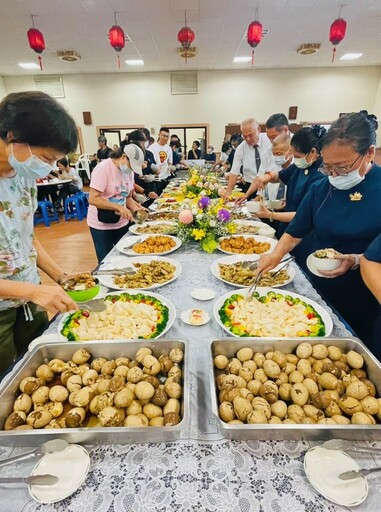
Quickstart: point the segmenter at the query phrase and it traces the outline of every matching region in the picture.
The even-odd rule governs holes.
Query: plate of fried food
[[[277,242],[277,241],[271,238],[262,236],[252,235],[233,235],[219,238],[218,250],[227,254],[248,254],[259,255],[271,252],[274,248]]]
[[[131,256],[144,255],[149,255],[158,254],[163,255],[171,253],[177,250],[181,246],[182,242],[180,239],[174,236],[166,235],[143,235],[138,237],[134,236],[127,237],[123,237],[116,245],[117,250],[124,254]]]
[[[141,256],[128,258],[121,256],[111,260],[107,263],[103,265],[101,270],[111,270],[121,268],[128,266],[136,270],[135,274],[130,273],[122,274],[99,275],[99,281],[109,288],[117,290],[134,289],[153,289],[167,284],[175,280],[182,273],[182,267],[180,263],[170,258],[159,256]],[[125,259],[124,263],[121,259]]]
[[[246,287],[251,285],[255,276],[253,275],[258,264],[258,260],[256,255],[248,255],[239,255],[227,256],[214,261],[211,266],[211,270],[214,276],[220,280],[234,287]],[[287,267],[276,274],[274,278],[272,276],[285,264],[281,263],[269,272],[263,274],[257,288],[264,287],[280,288],[290,283],[294,280],[296,273],[295,269],[291,266]]]
[[[151,221],[173,221],[177,219],[178,219],[178,212],[166,211],[162,211],[158,212],[151,212],[149,215],[148,220]]]
[[[275,229],[261,221],[243,220],[233,220],[236,228],[235,234],[256,234],[262,236],[266,236],[272,238],[275,236]]]
[[[131,233],[139,235],[144,234],[170,234],[175,232],[174,225],[175,227],[175,222],[167,221],[152,221],[150,222],[146,222],[142,224],[138,224],[132,225],[129,229]]]

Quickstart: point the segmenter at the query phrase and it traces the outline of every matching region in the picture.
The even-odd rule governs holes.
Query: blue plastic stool
[[[34,225],[44,223],[46,227],[50,227],[50,222],[55,221],[59,222],[59,218],[57,213],[52,202],[47,200],[37,202],[38,206],[41,212],[41,217],[34,216]]]
[[[67,221],[73,218],[78,218],[79,222],[83,220],[83,218],[87,216],[87,210],[84,199],[82,194],[78,193],[66,198],[64,206],[65,220]]]
[[[76,195],[80,197],[82,199],[86,213],[86,217],[89,205],[89,193],[87,192],[79,191]]]

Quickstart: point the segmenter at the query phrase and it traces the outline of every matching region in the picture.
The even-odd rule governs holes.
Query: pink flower
[[[184,224],[189,224],[193,222],[193,215],[190,210],[184,210],[179,213],[179,222],[183,223]]]

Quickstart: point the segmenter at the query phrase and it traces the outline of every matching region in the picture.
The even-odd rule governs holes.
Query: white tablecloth
[[[349,509],[334,505],[320,496],[308,482],[303,469],[303,457],[311,443],[288,441],[283,442],[227,441],[218,433],[216,422],[211,413],[209,385],[208,354],[210,340],[227,336],[212,317],[213,301],[200,303],[190,296],[193,287],[210,287],[216,291],[217,297],[232,289],[211,274],[210,265],[221,253],[209,255],[192,246],[182,248],[170,256],[182,263],[183,273],[177,280],[157,290],[175,304],[177,312],[176,321],[165,338],[188,340],[191,375],[191,419],[189,429],[182,433],[181,440],[168,444],[116,445],[88,446],[91,457],[91,469],[85,482],[77,492],[65,500],[51,505],[41,505],[31,499],[26,489],[16,488],[14,493],[0,486],[1,509],[5,512],[53,511],[72,512],[152,512],[191,511],[262,512],[343,511]],[[200,328],[185,325],[179,318],[180,311],[200,306],[209,312],[213,320]],[[296,266],[297,272],[296,278],[286,289],[302,294],[329,309]],[[381,487],[380,483],[372,485],[367,501],[355,509],[360,512],[379,510],[376,496],[380,497]],[[0,477],[19,474],[28,475],[34,464],[0,468]],[[349,336],[348,332],[336,316],[332,315],[334,323],[333,336]],[[362,467],[381,465],[381,457],[367,457],[363,459]],[[0,458],[5,458],[22,450],[0,447]],[[48,333],[57,330],[58,318],[50,327]]]

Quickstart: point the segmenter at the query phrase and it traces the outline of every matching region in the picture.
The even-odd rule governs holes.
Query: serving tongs
[[[285,259],[280,263],[284,263],[277,271],[271,274],[271,278],[273,278],[278,275],[281,271],[288,267],[291,262],[295,260],[294,256],[289,256],[289,257]]]
[[[30,458],[41,457],[47,454],[52,453],[58,452],[64,450],[68,446],[68,442],[64,440],[60,439],[54,439],[44,443],[39,446],[33,451],[18,455],[14,457],[3,460],[0,461],[0,467],[1,467],[17,462],[30,459]]]
[[[245,299],[247,301],[245,302],[250,302],[252,299],[258,285],[262,276],[263,272],[264,271],[260,271],[255,277],[253,282],[250,287]]]
[[[330,450],[336,450],[348,452],[355,452],[367,454],[380,455],[381,453],[381,448],[364,447],[353,444],[353,442],[340,439],[332,439],[323,443],[320,447]]]
[[[117,269],[101,269],[94,271],[93,271],[92,275],[98,276],[107,275],[112,275],[119,276],[127,274],[133,275],[138,271],[130,265],[129,267],[125,267]]]

